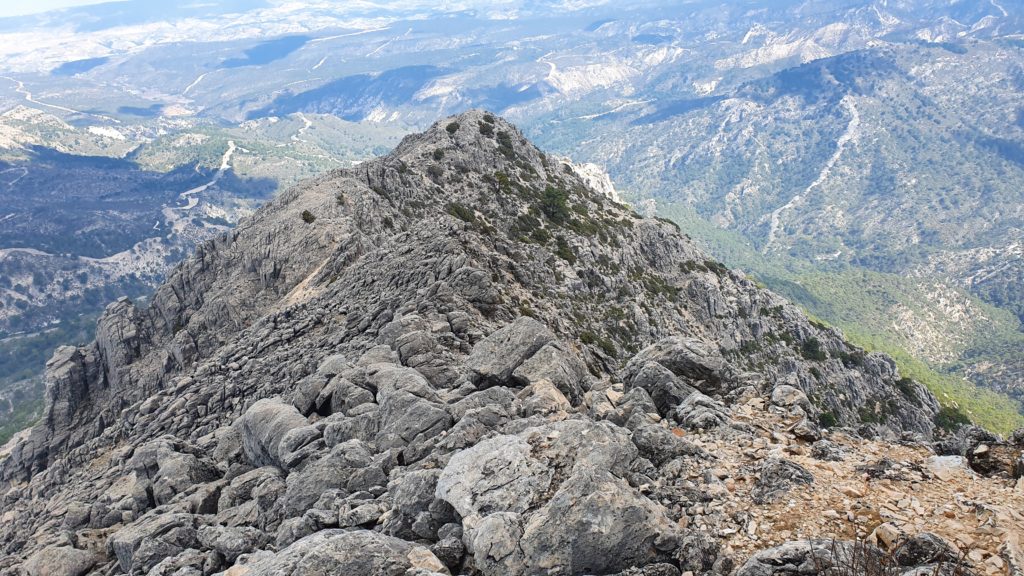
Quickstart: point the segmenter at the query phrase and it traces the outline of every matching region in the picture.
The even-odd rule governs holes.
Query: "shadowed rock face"
[[[0,504],[4,576],[40,552],[68,558],[69,574],[92,561],[105,572],[212,574],[237,565],[254,574],[536,573],[607,574],[636,569],[664,575],[685,566],[692,539],[677,512],[703,497],[698,489],[679,488],[653,499],[650,494],[670,473],[715,458],[682,439],[685,429],[720,430],[726,437],[753,437],[757,432],[731,418],[734,404],[782,390],[776,409],[813,438],[821,415],[870,435],[930,437],[937,402],[925,389],[894,386],[898,376],[890,358],[853,349],[834,331],[817,328],[788,303],[707,258],[674,226],[638,215],[587,187],[585,179],[561,162],[550,160],[501,119],[475,111],[442,121],[423,134],[408,137],[388,156],[302,184],[282,195],[229,234],[203,245],[171,275],[144,310],[125,300],[111,305],[99,323],[94,344],[60,350],[48,366],[47,419],[0,466],[7,493]],[[763,488],[780,494],[801,479]]]

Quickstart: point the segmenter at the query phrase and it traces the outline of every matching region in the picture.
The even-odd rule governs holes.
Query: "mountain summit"
[[[759,537],[744,518],[716,507],[740,501],[767,515],[792,490],[819,490],[815,472],[793,460],[838,452],[840,439],[854,447],[900,439],[907,458],[923,456],[939,405],[925,388],[898,375],[890,358],[857,349],[777,296],[709,258],[670,222],[645,218],[589,187],[573,164],[544,155],[507,121],[471,110],[404,139],[390,155],[296,186],[179,265],[144,309],[125,299],[109,305],[89,346],[59,349],[48,365],[46,418],[0,465],[3,485],[0,574],[279,574],[672,574],[732,569],[736,554],[792,539],[804,541],[804,558],[820,553],[799,530]],[[756,575],[772,558],[755,556],[740,571]]]

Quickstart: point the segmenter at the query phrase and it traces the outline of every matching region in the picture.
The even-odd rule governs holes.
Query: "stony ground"
[[[719,481],[721,489],[706,491],[717,498],[688,512],[687,524],[720,535],[726,548],[741,557],[785,542],[825,537],[846,540],[863,539],[887,548],[912,535],[927,532],[941,536],[985,574],[1007,574],[1006,556],[1014,557],[1019,567],[1024,559],[1024,479],[986,477],[973,471],[964,457],[936,455],[931,446],[913,443],[896,443],[867,440],[838,431],[826,432],[824,440],[813,443],[796,439],[788,430],[793,424],[782,414],[772,412],[763,398],[757,397],[734,409],[734,418],[759,430],[756,438],[730,442],[715,432],[686,433],[684,438],[718,457],[707,472],[693,476],[692,481]],[[750,493],[757,483],[756,466],[768,458],[782,458],[798,464],[814,476],[813,483],[795,485],[784,499],[770,504],[756,505]]]

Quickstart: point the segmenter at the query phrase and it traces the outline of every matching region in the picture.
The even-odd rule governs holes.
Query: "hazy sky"
[[[0,17],[23,15],[41,12],[61,8],[101,3],[108,0],[0,0]]]

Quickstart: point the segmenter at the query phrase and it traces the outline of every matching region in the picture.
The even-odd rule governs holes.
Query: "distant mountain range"
[[[977,393],[968,382],[1021,397],[1024,384],[1024,263],[1024,10],[1008,2],[885,1],[775,2],[752,0],[724,5],[712,1],[631,3],[511,1],[497,8],[471,1],[440,10],[428,3],[326,5],[271,2],[206,2],[170,10],[144,2],[115,3],[0,22],[0,160],[0,196],[11,209],[0,216],[0,273],[11,285],[0,285],[0,338],[0,361],[31,337],[58,340],[53,334],[118,293],[142,296],[190,246],[234,223],[286,183],[389,150],[401,135],[473,106],[507,115],[546,150],[606,167],[622,198],[647,212],[673,218],[725,263],[742,269],[864,345],[888,351],[947,402],[996,429],[1024,422],[1017,406],[1002,396]],[[21,381],[28,363],[20,355],[0,377]],[[131,266],[102,264],[124,253]],[[213,181],[217,184],[183,198],[183,194]],[[229,142],[236,147],[222,173]]]

